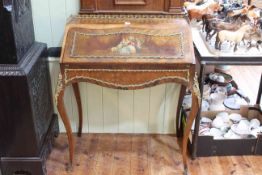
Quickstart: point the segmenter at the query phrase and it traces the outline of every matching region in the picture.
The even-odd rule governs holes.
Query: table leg
[[[74,83],[72,84],[74,93],[76,99],[78,111],[79,117],[79,122],[78,131],[78,135],[80,138],[82,134],[83,118],[82,106],[80,92],[78,83]]]
[[[195,118],[197,114],[199,106],[198,103],[198,98],[195,93],[192,92],[192,105],[190,114],[188,119],[187,120],[186,127],[184,133],[182,145],[182,152],[184,168],[187,173],[187,156],[188,158],[187,153],[187,149],[188,141],[191,130],[192,125]]]
[[[60,76],[57,88],[56,97],[57,108],[61,118],[66,130],[66,132],[68,139],[69,147],[69,151],[70,167],[73,167],[74,150],[74,140],[70,123],[68,116],[66,112],[64,101],[64,94],[65,86],[62,82],[61,74]]]

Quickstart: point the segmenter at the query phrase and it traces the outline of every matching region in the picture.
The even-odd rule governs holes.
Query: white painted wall
[[[156,86],[156,87],[133,91],[125,91],[99,87],[99,86],[86,83],[81,83],[80,86],[81,96],[83,105],[84,121],[83,131],[93,133],[175,133],[175,120],[177,101],[180,89],[180,85],[171,84]],[[31,0],[32,4],[34,25],[36,40],[38,41],[47,43],[49,47],[56,47],[61,46],[65,24],[69,16],[73,14],[77,14],[79,10],[79,0]],[[72,122],[72,127],[74,131],[77,131],[77,127],[78,121],[76,104],[72,89],[72,87],[68,87],[65,96],[65,101],[68,113]],[[59,63],[57,58],[50,58],[50,62],[49,62],[52,85],[52,90],[54,95],[59,71]],[[62,132],[66,131],[60,121],[60,128]]]

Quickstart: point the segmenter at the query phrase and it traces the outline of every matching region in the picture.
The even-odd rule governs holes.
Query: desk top
[[[128,65],[135,64],[177,64],[195,64],[195,59],[194,55],[192,38],[190,28],[188,23],[182,16],[176,15],[83,15],[73,17],[67,25],[66,28],[60,63],[65,64],[77,64],[86,65],[95,63],[96,64],[105,64],[109,63],[124,64],[128,63]]]

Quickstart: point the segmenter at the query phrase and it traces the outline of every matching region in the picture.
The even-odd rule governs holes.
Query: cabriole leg
[[[57,89],[56,96],[56,100],[57,108],[63,123],[65,127],[67,136],[68,138],[69,148],[69,152],[70,166],[72,169],[74,154],[74,140],[71,127],[70,124],[70,122],[67,114],[66,111],[64,103],[64,91],[66,87],[65,84],[62,79],[62,75],[60,73],[59,77]]]
[[[192,95],[192,105],[190,114],[188,119],[187,120],[186,127],[184,133],[182,145],[182,153],[184,168],[185,174],[186,174],[188,170],[187,161],[187,149],[188,141],[191,130],[191,129],[193,122],[197,115],[199,108],[200,100],[200,93],[198,84],[197,75],[196,75],[193,82],[195,83],[190,87],[190,88]]]
[[[78,83],[74,83],[72,84],[74,93],[76,99],[78,111],[79,119],[78,135],[80,138],[82,134],[83,121],[83,117],[82,106],[80,92],[79,88],[79,84]]]

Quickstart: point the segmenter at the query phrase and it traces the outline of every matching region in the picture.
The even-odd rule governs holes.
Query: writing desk
[[[71,166],[74,158],[74,144],[72,132],[69,119],[66,112],[63,99],[65,87],[72,84],[77,103],[79,116],[79,126],[78,135],[81,136],[82,130],[82,110],[80,94],[78,83],[83,82],[93,83],[101,86],[125,90],[129,90],[140,89],[154,86],[163,83],[173,82],[181,84],[188,87],[192,93],[192,108],[186,127],[184,134],[182,147],[184,168],[187,169],[187,158],[186,151],[189,133],[194,119],[198,111],[199,105],[199,92],[197,80],[195,72],[195,60],[191,33],[189,25],[183,16],[175,15],[86,15],[73,17],[67,25],[66,28],[60,63],[61,73],[60,72],[56,96],[57,107],[63,122],[65,126],[69,144],[69,153]]]

